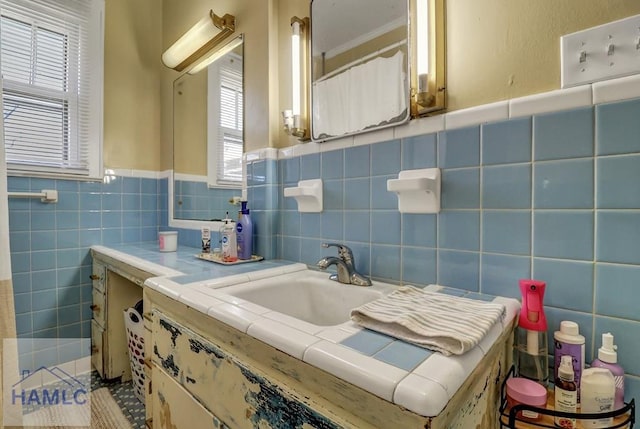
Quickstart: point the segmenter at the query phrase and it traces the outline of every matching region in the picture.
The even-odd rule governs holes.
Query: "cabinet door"
[[[153,429],[217,429],[228,428],[224,424],[204,407],[184,389],[163,371],[153,364],[152,372],[153,394]]]
[[[153,416],[153,400],[152,396],[153,392],[151,356],[152,356],[152,343],[151,339],[152,337],[151,326],[152,322],[150,312],[146,312],[143,316],[144,329],[145,347],[144,351],[145,355],[144,364],[145,382],[145,412],[147,421],[151,420]]]
[[[124,310],[135,305],[142,297],[142,289],[133,282],[111,270],[106,271],[106,301],[105,330],[105,376],[109,379],[120,377],[122,382],[132,379],[129,357],[128,343],[126,335]]]
[[[92,365],[97,371],[102,378],[104,378],[103,350],[104,329],[92,319],[91,324],[91,361]]]

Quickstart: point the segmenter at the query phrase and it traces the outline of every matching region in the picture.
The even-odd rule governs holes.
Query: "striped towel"
[[[453,354],[460,355],[475,347],[488,332],[495,322],[504,316],[505,308],[503,304],[485,302],[426,291],[410,286],[402,286],[387,296],[363,305],[351,311],[351,319],[356,323],[366,328],[383,333],[426,348],[438,351],[447,356]]]

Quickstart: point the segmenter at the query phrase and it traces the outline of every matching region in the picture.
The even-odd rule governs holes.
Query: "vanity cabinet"
[[[151,337],[146,339],[147,350],[152,355],[153,393],[153,429],[179,427],[172,416],[190,414],[201,416],[189,429],[214,427],[257,428],[305,427],[310,428],[413,428],[436,429],[447,428],[498,428],[498,411],[500,385],[510,364],[511,330],[506,330],[438,416],[423,417],[378,397],[333,375],[293,357],[199,311],[149,288],[144,288],[146,314],[145,323]]]
[[[175,414],[182,416],[188,409],[201,416],[210,415],[212,418],[196,420],[198,428],[227,427],[225,421],[233,428],[282,427],[281,422],[286,422],[292,427],[300,427],[304,424],[317,428],[331,428],[354,427],[310,399],[300,396],[286,386],[271,380],[257,368],[230,354],[212,341],[198,334],[156,308],[152,313],[153,379],[153,416],[154,428],[174,429]],[[214,413],[217,424],[209,424],[214,418]],[[184,425],[190,429],[195,426]]]
[[[135,305],[142,297],[142,286],[145,280],[153,275],[122,263],[92,250],[93,263],[91,276],[92,288],[91,355],[92,365],[103,379],[112,379],[119,378],[123,381],[131,380],[131,375],[126,334],[124,322],[124,310]]]

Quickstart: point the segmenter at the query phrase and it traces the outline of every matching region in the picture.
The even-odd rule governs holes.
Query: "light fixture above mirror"
[[[188,74],[195,74],[199,72],[207,67],[219,59],[231,52],[243,43],[243,36],[241,35],[230,41],[220,48],[213,51],[207,55],[202,58],[198,63],[189,69]]]
[[[217,46],[227,37],[235,31],[235,16],[228,14],[220,17],[210,10],[209,15],[199,21],[163,53],[162,58],[164,65],[177,71],[183,71],[192,66],[194,67],[199,66],[198,61],[205,63],[208,58],[210,60],[200,67],[203,68],[212,61],[211,56],[203,57],[206,54],[210,52]]]

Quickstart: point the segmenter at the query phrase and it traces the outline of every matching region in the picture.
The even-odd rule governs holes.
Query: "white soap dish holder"
[[[427,169],[405,170],[400,172],[397,179],[389,179],[387,182],[387,190],[396,193],[398,198],[398,207],[400,213],[422,214],[431,213],[439,213],[441,204],[441,176],[439,168],[429,168]]]
[[[284,190],[284,197],[292,197],[296,199],[298,206],[298,211],[305,213],[318,213],[323,211],[323,192],[322,179],[312,179],[308,180],[303,180],[298,182],[298,186],[286,188]]]

